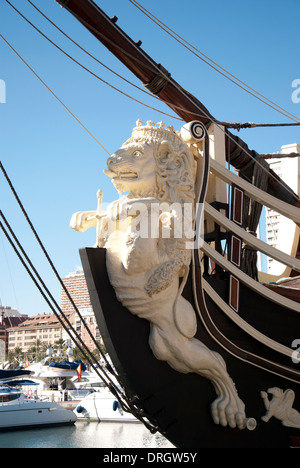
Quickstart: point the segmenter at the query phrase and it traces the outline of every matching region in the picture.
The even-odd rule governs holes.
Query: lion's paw
[[[211,408],[211,413],[215,424],[219,424],[224,427],[228,426],[234,428],[245,429],[246,423],[245,404],[237,397],[221,396],[212,403]]]

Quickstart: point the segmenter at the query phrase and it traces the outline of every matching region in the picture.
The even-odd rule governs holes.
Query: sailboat
[[[147,418],[153,431],[159,431],[178,448],[287,448],[300,446],[299,343],[297,336],[300,309],[299,292],[300,263],[299,254],[300,198],[269,167],[256,151],[250,150],[245,142],[231,133],[226,122],[218,122],[199,100],[175,82],[168,71],[145,53],[116,23],[116,18],[110,18],[91,0],[57,0],[65,8],[136,75],[148,90],[168,105],[186,124],[178,131],[159,123],[137,121],[131,136],[117,152],[108,159],[106,172],[119,192],[126,188],[130,194],[111,204],[108,212],[102,213],[100,192],[97,210],[74,213],[71,222],[72,228],[82,231],[90,227],[97,227],[97,246],[82,249],[80,253],[94,312],[106,347],[126,391],[127,401],[132,408]],[[263,204],[293,221],[294,227],[289,253],[279,251],[254,236]],[[136,235],[132,228],[137,213],[128,212],[140,202],[146,218],[154,205],[169,202],[177,205],[170,211],[151,212],[154,220],[172,236],[149,238]],[[286,283],[271,284],[257,272],[257,252],[261,252],[286,266]],[[175,237],[172,226],[185,203],[191,203],[195,211],[190,215],[192,236]],[[106,228],[109,216],[119,227],[111,233]],[[193,243],[186,251],[180,245],[188,239]],[[228,162],[238,173],[227,169]],[[154,153],[160,156],[153,164]]]

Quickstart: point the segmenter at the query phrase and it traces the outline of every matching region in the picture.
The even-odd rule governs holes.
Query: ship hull
[[[286,356],[282,356],[251,337],[225,316],[208,296],[204,295],[209,317],[198,317],[198,328],[196,337],[212,350],[216,351],[222,355],[226,363],[228,372],[235,383],[239,396],[245,402],[247,418],[255,418],[257,425],[254,430],[241,430],[217,425],[213,422],[209,407],[216,397],[215,391],[210,381],[196,374],[183,374],[174,370],[166,363],[155,358],[148,344],[150,328],[149,322],[131,314],[117,299],[114,290],[109,281],[106,269],[106,249],[87,248],[80,251],[81,258],[95,315],[104,343],[129,397],[138,397],[135,401],[136,406],[143,410],[146,417],[171,443],[180,448],[241,448],[245,447],[262,448],[287,448],[298,445],[300,440],[300,429],[284,426],[280,420],[273,417],[266,423],[261,418],[266,415],[266,409],[261,394],[271,388],[278,387],[284,391],[288,389],[293,390],[295,394],[294,408],[300,408],[299,393],[299,366]],[[274,305],[259,301],[245,286],[241,295],[245,315],[258,327],[260,324],[274,334],[274,339],[282,331],[286,345],[290,346],[296,330],[292,325],[280,327],[280,320],[272,320],[272,310],[274,319],[281,312],[274,309]],[[227,292],[226,280],[207,279],[214,289],[222,296],[226,296]],[[191,276],[184,290],[185,297],[194,305],[194,297]],[[252,307],[253,315],[249,316]],[[290,337],[287,331],[291,331]]]

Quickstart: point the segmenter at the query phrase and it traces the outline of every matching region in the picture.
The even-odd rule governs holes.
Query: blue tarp
[[[78,361],[71,362],[67,361],[63,362],[53,362],[49,364],[49,367],[52,367],[67,370],[73,370],[75,371],[81,363],[81,368],[82,372],[86,370],[86,366],[85,365],[81,360],[76,360]]]
[[[0,369],[0,381],[10,379],[21,377],[26,375],[30,375],[31,373],[30,371],[19,369],[9,370],[11,369]]]
[[[8,385],[12,387],[15,386],[24,386],[35,385],[39,385],[39,383],[29,380],[23,379],[25,380],[21,380],[15,379],[17,380],[2,381],[1,384],[4,385]]]

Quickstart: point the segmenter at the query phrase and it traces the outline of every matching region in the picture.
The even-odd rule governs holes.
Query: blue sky
[[[112,201],[117,195],[111,183],[103,173],[107,155],[54,98],[0,38],[0,79],[6,83],[6,103],[0,103],[0,149],[1,159],[31,219],[62,278],[80,264],[79,249],[94,244],[96,232],[76,233],[69,228],[70,217],[75,211],[96,208],[96,191],[100,188],[104,191],[104,202]],[[296,116],[300,116],[300,105],[292,102],[292,81],[300,79],[299,58],[299,32],[300,0],[230,0],[226,1],[172,0],[139,0],[144,6],[192,44],[246,83]],[[180,129],[181,122],[151,110],[116,92],[80,68],[50,44],[12,10],[5,0],[0,1],[0,32],[33,68],[59,97],[111,153],[128,138],[137,119],[161,121]],[[163,64],[178,83],[201,100],[216,118],[227,121],[288,122],[288,119],[254,98],[221,76],[159,29],[127,0],[96,0],[97,4],[110,16],[117,15],[120,27],[135,40],[142,40],[142,48],[156,61]],[[49,310],[1,233],[0,242],[0,297],[3,305],[18,307],[21,313],[32,315]],[[148,104],[173,115],[165,105],[126,84],[106,70],[73,45],[35,11],[26,0],[10,0],[17,8],[49,37],[86,66],[123,91]],[[80,24],[53,0],[32,0],[35,4],[61,28],[101,61],[136,84],[140,82]],[[22,216],[4,178],[0,176],[0,206],[54,296],[60,301],[60,287]],[[283,145],[300,141],[299,128],[291,128],[242,130],[238,135],[258,152],[278,152]]]

